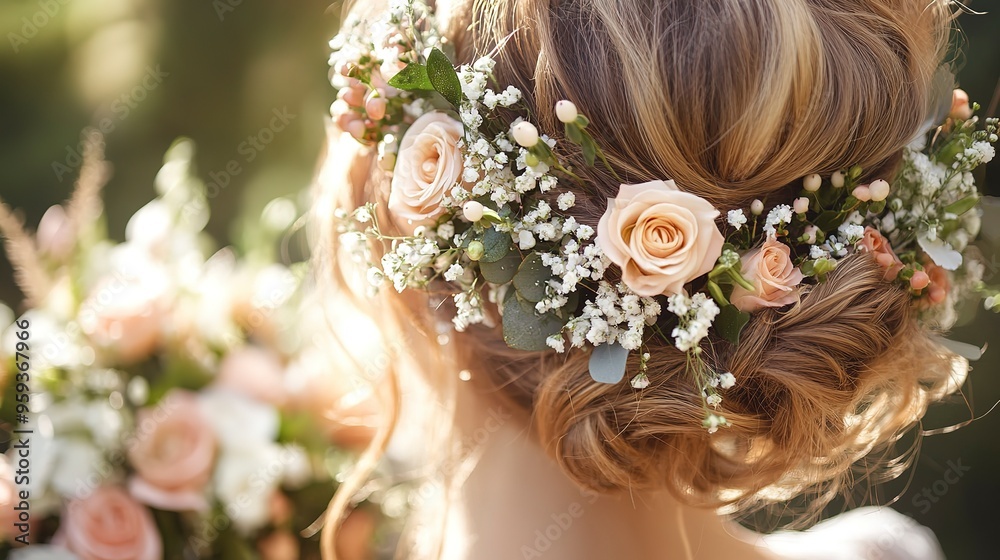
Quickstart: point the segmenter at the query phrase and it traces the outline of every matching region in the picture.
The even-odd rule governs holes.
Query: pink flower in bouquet
[[[289,532],[279,530],[272,533],[258,541],[258,550],[262,560],[295,560],[299,558],[299,543],[295,536]]]
[[[217,382],[221,385],[260,401],[272,404],[279,407],[285,402],[286,396],[283,381],[283,366],[275,352],[254,346],[247,346],[228,353],[222,361],[217,376]]]
[[[212,473],[216,448],[216,441],[203,416],[194,394],[176,389],[164,398],[167,406],[140,410],[136,418],[137,434],[136,443],[128,450],[128,458],[138,474],[129,481],[129,490],[139,501],[160,509],[174,511],[207,510],[208,504],[204,496],[204,489]]]
[[[38,248],[41,252],[58,259],[68,256],[75,243],[75,237],[72,228],[65,211],[61,205],[52,205],[43,215],[39,223],[36,234],[36,241]]]
[[[161,540],[149,510],[135,501],[121,488],[107,486],[96,489],[88,498],[70,501],[64,511],[56,541],[84,560],[126,559],[131,560],[159,560],[163,557]]]
[[[17,517],[17,513],[14,509],[17,502],[17,491],[13,477],[13,471],[7,461],[6,456],[0,454],[0,543],[11,537],[14,523],[18,522]]]
[[[136,265],[132,271],[118,271],[99,281],[81,306],[78,318],[82,329],[96,345],[109,351],[124,363],[133,363],[149,355],[156,347],[160,339],[165,308],[164,299],[166,291],[165,272],[150,264],[146,266]]]
[[[350,379],[337,369],[349,367],[337,356],[326,353],[319,349],[312,349],[303,353],[289,367],[290,405],[297,409],[309,412],[326,432],[331,441],[343,446],[355,449],[364,449],[375,435],[381,416],[379,405],[370,387],[364,385],[353,387]]]

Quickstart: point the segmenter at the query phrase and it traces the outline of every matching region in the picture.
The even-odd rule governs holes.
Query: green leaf
[[[583,141],[581,145],[585,160],[588,166],[592,166],[594,165],[598,149],[597,145],[589,135],[583,134]]]
[[[482,238],[485,250],[480,262],[490,263],[499,261],[505,257],[509,251],[512,243],[511,237],[509,233],[497,231],[493,226],[484,231]]]
[[[821,213],[812,223],[824,232],[834,230],[842,223],[844,217],[840,211],[827,210]]]
[[[730,305],[722,308],[713,325],[722,337],[738,346],[741,331],[750,319],[750,314],[741,311],[732,305]]]
[[[580,128],[585,129],[590,124],[590,120],[585,116],[579,113],[575,122]]]
[[[427,67],[418,63],[410,63],[388,81],[389,85],[398,89],[406,91],[416,91],[420,90],[429,91],[433,91],[434,87],[428,75]]]
[[[571,142],[577,145],[581,145],[583,142],[583,134],[580,127],[575,123],[566,123],[564,128],[566,136]]]
[[[547,349],[546,338],[560,332],[567,322],[551,312],[539,315],[535,310],[534,303],[525,300],[517,294],[516,290],[508,290],[504,303],[502,320],[504,340],[511,348],[528,351],[543,351]]]
[[[617,343],[597,345],[592,352],[589,363],[589,371],[591,376],[596,382],[610,384],[618,383],[624,376],[626,369],[626,363],[629,351]]]
[[[543,264],[540,254],[533,253],[521,263],[517,273],[513,279],[513,284],[520,296],[532,302],[541,301],[545,296],[545,288],[548,282],[553,276],[550,268]]]
[[[868,206],[868,212],[875,214],[880,214],[884,211],[886,204],[886,200],[870,202]]]
[[[946,212],[960,216],[975,207],[979,202],[979,196],[974,194],[952,203],[945,207]]]
[[[511,281],[517,272],[518,268],[521,263],[521,257],[519,253],[515,251],[509,251],[507,255],[495,262],[480,262],[480,271],[486,281],[495,284],[504,284]]]
[[[445,54],[435,47],[428,56],[426,71],[433,88],[437,91],[456,108],[460,106],[462,99],[462,92],[461,83],[452,63]]]

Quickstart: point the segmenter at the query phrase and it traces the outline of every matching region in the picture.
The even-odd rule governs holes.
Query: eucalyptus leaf
[[[517,295],[516,290],[508,290],[504,303],[502,320],[504,340],[511,348],[528,351],[543,351],[547,349],[546,338],[562,331],[567,322],[551,312],[543,314],[538,314],[533,303],[528,301]]]
[[[522,262],[513,280],[513,284],[518,293],[524,298],[533,302],[540,302],[545,296],[545,288],[548,282],[553,276],[550,268],[543,264],[540,254],[533,253]]]
[[[509,251],[506,256],[499,260],[494,262],[480,262],[480,271],[486,281],[495,284],[504,284],[511,281],[517,272],[518,268],[521,263],[521,257],[519,253],[515,251]]]
[[[582,135],[583,141],[581,145],[585,160],[588,166],[593,166],[595,162],[598,148],[593,139],[587,134]]]
[[[597,345],[592,352],[589,363],[589,371],[591,376],[596,382],[610,384],[618,383],[623,379],[626,369],[626,363],[629,351],[617,343]]]
[[[406,91],[416,91],[420,90],[429,91],[433,91],[434,87],[429,78],[427,67],[418,63],[410,63],[388,81],[389,85],[395,88]]]
[[[504,258],[508,253],[512,244],[510,233],[497,231],[493,226],[484,231],[482,238],[485,250],[480,262],[489,263],[496,262]]]
[[[985,351],[985,347],[980,347],[970,344],[949,339],[936,335],[932,335],[932,338],[938,343],[946,348],[950,351],[970,361],[976,361],[981,358]]]
[[[830,231],[837,228],[843,221],[844,217],[842,213],[843,212],[828,210],[821,213],[812,223],[822,231]]]
[[[952,203],[945,207],[944,211],[960,216],[975,207],[979,201],[979,195],[971,195]]]
[[[583,134],[579,126],[575,123],[566,123],[564,128],[566,136],[571,142],[578,145],[582,144],[583,140]]]
[[[429,81],[433,85],[433,89],[437,91],[456,108],[460,106],[462,99],[462,92],[461,83],[453,64],[443,52],[434,47],[428,56],[426,69]]]
[[[731,304],[722,308],[713,325],[722,337],[738,346],[740,333],[750,318],[750,314],[741,311]]]

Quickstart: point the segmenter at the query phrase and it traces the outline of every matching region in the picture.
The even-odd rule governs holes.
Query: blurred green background
[[[107,128],[107,156],[116,170],[105,194],[110,234],[121,239],[127,218],[154,196],[153,180],[168,146],[178,135],[193,138],[198,146],[197,161],[202,178],[221,187],[213,200],[209,233],[224,243],[238,238],[271,197],[301,192],[313,177],[323,137],[323,119],[335,95],[327,80],[327,41],[337,29],[340,5],[324,0],[271,1],[253,0],[2,0],[0,7],[0,81],[0,193],[7,203],[22,210],[29,226],[34,227],[47,207],[68,198],[78,167],[80,131],[90,124]],[[995,526],[1000,489],[999,414],[987,416],[954,433],[924,438],[918,459],[907,478],[885,488],[877,500],[884,502],[903,491],[895,507],[934,529],[951,559],[995,558]],[[963,33],[957,38],[966,54],[958,58],[960,85],[987,107],[1000,77],[1000,1],[988,0],[969,5],[995,13],[959,18]],[[974,323],[956,328],[952,338],[997,347],[976,365],[965,392],[976,416],[985,413],[1000,397],[1000,317],[981,312]],[[951,402],[935,406],[925,420],[927,430],[969,419],[970,411],[959,396]],[[0,261],[0,300],[12,303],[21,300],[5,258]],[[987,172],[986,191],[1000,196],[1000,160]],[[271,134],[265,132],[275,114],[284,114],[289,125]],[[225,178],[227,163],[237,161],[240,172]],[[960,464],[961,478],[945,473]]]

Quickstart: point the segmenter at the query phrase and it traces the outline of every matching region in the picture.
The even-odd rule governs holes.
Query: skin
[[[703,559],[736,558],[751,560],[775,558],[753,544],[756,535],[727,521],[714,512],[681,505],[666,492],[652,494],[647,492],[610,496],[599,495],[575,486],[529,435],[522,421],[509,412],[509,406],[491,403],[480,396],[465,394],[460,397],[458,423],[464,434],[464,440],[481,442],[481,456],[450,505],[446,527],[443,560],[507,560],[515,558],[555,560],[574,560],[620,558],[665,559]]]

